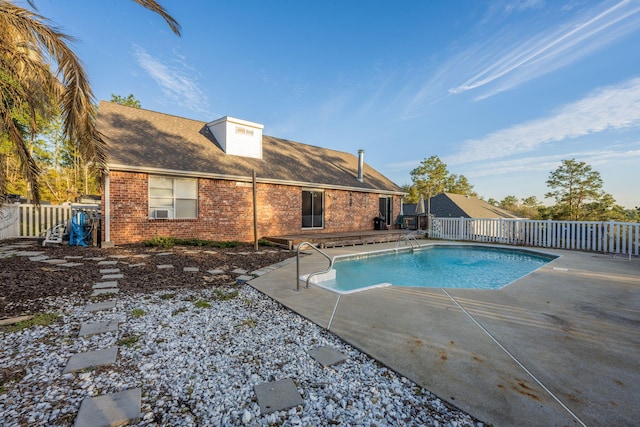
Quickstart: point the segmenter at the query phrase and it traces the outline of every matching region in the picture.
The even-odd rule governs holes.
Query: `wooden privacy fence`
[[[43,236],[47,229],[55,225],[66,222],[78,211],[83,211],[93,218],[97,217],[100,212],[100,205],[90,204],[37,205],[31,204],[5,204],[0,207],[0,240],[11,238],[31,238]]]
[[[640,223],[629,223],[610,221],[605,222],[587,221],[566,221],[510,219],[436,218],[432,218],[430,235],[435,238],[484,242],[491,242],[514,245],[590,251],[608,253],[636,255],[640,255]]]

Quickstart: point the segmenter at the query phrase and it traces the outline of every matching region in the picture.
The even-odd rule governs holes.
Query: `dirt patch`
[[[125,245],[112,248],[83,247],[63,245],[40,247],[34,240],[32,245],[22,251],[40,251],[49,259],[58,259],[81,264],[71,267],[30,260],[28,256],[12,256],[0,259],[0,319],[17,316],[38,313],[46,306],[45,299],[49,297],[76,295],[88,300],[94,284],[108,279],[102,279],[101,269],[118,268],[124,275],[124,279],[117,279],[120,294],[145,293],[168,289],[199,288],[223,285],[235,286],[238,274],[231,271],[239,269],[251,272],[292,257],[294,253],[274,247],[262,247],[256,253],[252,245],[244,245],[232,248],[211,248],[178,246],[168,249],[146,247],[142,245]],[[117,261],[116,265],[98,265],[99,257],[109,261]],[[210,275],[207,270],[224,270],[226,274]],[[0,242],[2,247],[25,240]],[[185,267],[197,268],[199,271],[184,271]],[[172,265],[167,269],[159,269],[157,265]]]

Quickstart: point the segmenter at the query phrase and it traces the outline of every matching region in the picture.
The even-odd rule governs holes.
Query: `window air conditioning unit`
[[[154,218],[157,219],[169,219],[169,210],[163,209],[156,209],[154,212]]]

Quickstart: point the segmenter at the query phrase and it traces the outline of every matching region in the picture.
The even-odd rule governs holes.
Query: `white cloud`
[[[210,116],[208,109],[208,99],[193,76],[193,70],[188,67],[183,58],[178,57],[170,64],[166,64],[148,54],[145,50],[138,46],[134,46],[134,55],[139,66],[145,70],[156,82],[160,86],[163,93],[170,101],[194,112],[204,114]]]
[[[491,133],[482,138],[465,141],[458,153],[445,159],[448,164],[458,164],[488,159],[502,158],[521,153],[530,152],[546,144],[558,143],[570,139],[603,132],[640,126],[640,78],[636,78],[615,86],[606,87],[581,100],[564,106],[554,115],[544,118],[520,124]]]
[[[499,41],[495,39],[488,50],[475,47],[459,56],[456,61],[475,64],[476,72],[462,83],[448,90],[453,94],[458,94],[492,85],[487,92],[478,97],[485,98],[514,87],[522,83],[563,67],[593,53],[608,44],[638,29],[640,25],[640,3],[636,1],[623,0],[605,10],[595,8],[556,29],[552,28],[511,44],[504,41],[513,34],[502,34]]]
[[[544,172],[549,173],[559,167],[563,160],[574,159],[578,161],[587,163],[595,169],[600,165],[612,162],[628,161],[633,159],[640,158],[640,150],[626,150],[622,151],[604,150],[598,150],[594,151],[573,152],[558,154],[547,156],[538,156],[522,157],[514,159],[494,161],[466,169],[463,173],[467,178],[473,178],[521,173]]]
[[[448,58],[440,58],[438,68],[422,74],[428,74],[427,79],[419,83],[411,79],[402,91],[405,101],[401,116],[406,119],[421,115],[424,107],[438,102],[447,97],[474,92],[476,100],[484,99],[516,87],[529,81],[572,64],[637,31],[640,27],[640,1],[623,0],[608,6],[599,5],[581,13],[573,11],[554,11],[555,16],[570,15],[570,19],[559,23],[546,16],[544,20],[555,23],[535,32],[530,29],[535,19],[528,20],[529,25],[510,27],[498,25],[499,30],[492,34],[490,28],[481,21],[478,29],[483,35],[480,42]],[[504,4],[498,3],[491,7],[493,16],[500,8],[500,15],[530,9],[540,9],[542,5],[535,1],[529,1]],[[551,6],[535,13],[551,13]]]

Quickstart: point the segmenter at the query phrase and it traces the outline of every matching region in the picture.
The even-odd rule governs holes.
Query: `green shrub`
[[[143,245],[151,247],[161,247],[167,249],[176,245],[187,246],[192,246],[222,248],[232,248],[240,245],[243,243],[236,241],[215,241],[203,240],[192,238],[185,239],[161,236],[156,236],[156,237],[143,241]]]
[[[157,247],[161,247],[167,249],[173,247],[176,243],[176,238],[161,236],[157,236],[150,239],[146,240],[142,242],[144,246]]]

